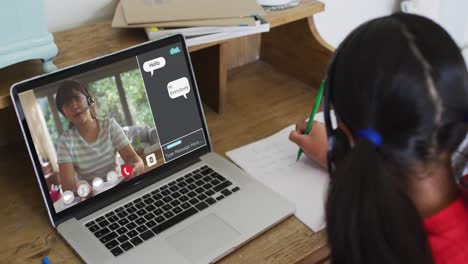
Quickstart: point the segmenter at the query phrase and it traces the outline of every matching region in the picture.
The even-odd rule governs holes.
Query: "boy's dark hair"
[[[377,149],[368,139],[357,139],[354,146],[338,165],[331,179],[326,209],[327,229],[331,253],[332,263],[347,264],[373,264],[434,263],[423,225],[423,220],[407,193],[407,182],[412,173],[412,165],[429,163],[442,153],[452,154],[467,134],[467,126],[463,119],[468,110],[468,82],[467,69],[460,50],[445,30],[431,20],[415,15],[396,14],[372,20],[360,26],[349,35],[338,48],[339,53],[329,68],[328,79],[335,113],[353,134],[362,129],[372,129],[378,132],[384,141]]]
[[[58,111],[63,115],[63,107],[64,105],[72,100],[74,96],[73,91],[74,90],[82,94],[86,97],[87,101],[92,100],[92,97],[86,85],[78,81],[70,79],[68,79],[61,82],[57,91],[55,100]]]

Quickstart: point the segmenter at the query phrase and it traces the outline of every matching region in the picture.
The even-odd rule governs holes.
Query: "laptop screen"
[[[47,188],[56,213],[72,207],[126,182],[130,182],[147,173],[207,145],[197,94],[192,85],[192,77],[182,41],[140,53],[139,54],[94,68],[17,94],[24,114]]]

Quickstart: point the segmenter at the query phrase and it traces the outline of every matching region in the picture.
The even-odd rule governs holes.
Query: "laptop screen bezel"
[[[90,212],[98,210],[126,196],[119,195],[119,193],[125,193],[126,189],[138,190],[154,183],[156,178],[161,178],[155,181],[161,180],[168,176],[168,173],[192,160],[196,160],[201,156],[212,151],[212,147],[200,98],[188,50],[183,35],[177,34],[162,39],[148,42],[119,51],[53,72],[49,74],[39,76],[13,85],[11,89],[11,95],[33,165],[47,209],[53,225],[56,226],[67,219],[83,214],[83,212]],[[19,98],[19,94],[52,83],[120,61],[131,58],[150,51],[179,43],[182,45],[182,50],[186,60],[190,77],[190,81],[195,95],[197,107],[201,118],[206,145],[202,147],[146,173],[136,178],[118,185],[96,196],[90,198],[60,212],[56,212],[48,190],[47,185],[30,131]]]

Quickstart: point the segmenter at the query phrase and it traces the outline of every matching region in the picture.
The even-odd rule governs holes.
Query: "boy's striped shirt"
[[[116,153],[130,143],[122,128],[117,123],[113,118],[109,119],[104,119],[98,118],[99,130],[99,134],[97,140],[90,143],[84,140],[78,132],[76,128],[72,128],[64,132],[59,139],[57,145],[58,164],[63,163],[72,162],[75,168],[77,180],[86,180],[90,182],[97,177],[105,177],[110,170],[117,170]]]

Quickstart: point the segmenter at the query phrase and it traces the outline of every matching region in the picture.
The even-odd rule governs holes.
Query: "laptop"
[[[173,36],[136,46],[54,72],[23,81],[12,86],[11,95],[51,223],[57,231],[86,263],[213,263],[294,213],[294,205],[259,182],[229,161],[213,152],[199,94],[188,51],[182,34]]]

